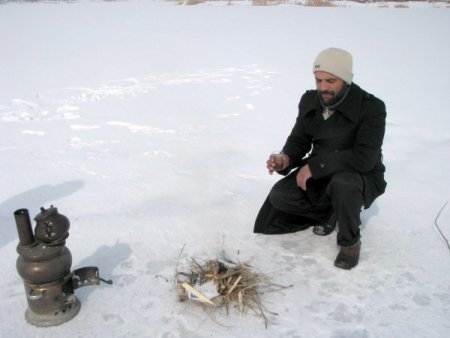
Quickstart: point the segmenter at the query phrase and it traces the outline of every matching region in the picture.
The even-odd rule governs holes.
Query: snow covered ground
[[[0,337],[355,337],[449,337],[450,328],[450,251],[433,223],[440,209],[450,198],[449,176],[450,166],[449,62],[450,10],[446,6],[408,9],[367,7],[317,8],[298,6],[179,6],[172,2],[134,1],[100,2],[83,1],[72,3],[8,3],[0,6],[0,166],[1,178],[0,201]],[[330,45],[347,49],[354,55],[355,82],[384,100],[389,113],[384,149],[388,188],[371,209],[363,212],[362,253],[359,266],[350,272],[334,268],[336,233],[324,238],[313,235],[310,230],[290,235],[268,237],[252,234],[254,218],[272,185],[280,178],[265,171],[266,156],[281,148],[294,122],[301,93],[315,86],[310,66],[317,53]],[[52,204],[72,221],[67,245],[73,256],[73,268],[98,265],[102,277],[114,280],[113,286],[86,287],[76,291],[83,307],[77,317],[61,326],[43,329],[28,325],[23,316],[27,305],[21,279],[15,270],[17,235],[13,214],[17,208],[28,208],[32,216]],[[213,318],[199,307],[179,302],[173,286],[176,265],[182,246],[181,263],[194,258],[215,258],[223,251],[238,261],[249,261],[257,271],[272,275],[276,283],[294,287],[263,296],[265,306],[279,315],[268,315],[272,322],[266,330],[262,319],[249,312],[245,317],[232,310],[229,316],[218,310]],[[443,232],[450,239],[450,206],[445,207],[437,221]]]

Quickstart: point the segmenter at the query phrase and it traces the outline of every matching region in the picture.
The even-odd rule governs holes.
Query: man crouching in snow
[[[271,155],[267,161],[267,168],[271,174],[275,171],[286,176],[274,185],[257,216],[254,232],[266,234],[284,234],[306,229],[312,225],[314,234],[321,236],[331,234],[338,223],[337,244],[341,247],[334,263],[338,268],[351,269],[358,264],[361,246],[360,235],[360,214],[362,206],[367,209],[378,196],[384,193],[386,185],[384,178],[385,167],[382,162],[382,144],[385,132],[386,111],[384,103],[352,82],[352,55],[344,50],[330,47],[320,53],[313,64],[313,71],[316,83],[316,90],[308,90],[300,100],[298,117],[281,153]]]

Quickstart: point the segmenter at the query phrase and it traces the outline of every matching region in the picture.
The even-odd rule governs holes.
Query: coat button
[[[320,168],[324,168],[325,166],[322,162],[320,165]]]

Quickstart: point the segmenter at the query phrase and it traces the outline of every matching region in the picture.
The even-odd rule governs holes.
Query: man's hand
[[[268,170],[270,175],[272,175],[274,171],[279,171],[284,169],[288,167],[289,165],[289,157],[285,154],[271,154],[266,162],[266,166]]]
[[[297,184],[301,189],[306,191],[306,183],[308,179],[312,177],[312,175],[308,164],[307,164],[301,168],[296,177]]]

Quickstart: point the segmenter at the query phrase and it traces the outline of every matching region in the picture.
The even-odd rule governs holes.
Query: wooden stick
[[[241,279],[242,277],[242,275],[239,275],[239,276],[236,280],[232,286],[229,290],[227,294],[227,298],[235,288]]]
[[[188,283],[186,282],[182,282],[180,285],[188,292],[192,293],[193,294],[198,297],[200,302],[206,303],[213,306],[216,306],[216,304],[209,299],[202,293],[194,288]]]

